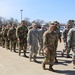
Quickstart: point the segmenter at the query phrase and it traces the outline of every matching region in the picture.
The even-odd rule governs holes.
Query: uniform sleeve
[[[44,48],[47,47],[47,41],[48,43],[47,39],[48,40],[46,31],[43,35],[43,42]]]
[[[32,45],[31,44],[31,38],[32,40],[31,35],[31,30],[29,30],[27,40],[28,44]]]
[[[68,33],[67,40],[69,46],[71,46],[71,42],[72,36],[72,30],[70,29]]]
[[[66,38],[65,37],[65,30],[66,32],[65,28],[62,33],[62,39]]]
[[[17,26],[16,31],[16,37],[19,38],[19,33],[18,32],[19,28]]]

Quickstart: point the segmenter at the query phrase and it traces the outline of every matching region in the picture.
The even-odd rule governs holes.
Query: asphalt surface
[[[55,63],[53,67],[55,70],[55,72],[52,72],[48,70],[49,66],[50,65],[46,64],[46,70],[44,70],[42,69],[42,65],[41,64],[44,58],[43,56],[39,56],[38,54],[37,61],[38,62],[31,62],[30,63],[29,58],[28,58],[23,57],[23,52],[20,57],[18,54],[18,50],[17,49],[17,53],[12,52],[14,51],[11,52],[10,50],[6,50],[5,48],[0,47],[0,75],[75,75],[75,69],[73,69],[72,60],[72,58],[66,58],[66,53],[63,58],[62,56],[61,58],[61,52],[63,48],[63,43],[60,44],[60,42],[58,48],[57,53],[58,63]],[[29,57],[29,51],[27,51],[27,56]],[[72,56],[72,52],[70,52],[71,57]]]

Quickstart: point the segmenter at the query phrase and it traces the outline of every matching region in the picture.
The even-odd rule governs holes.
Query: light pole
[[[21,22],[22,20],[22,13],[23,9],[19,11],[21,11]]]

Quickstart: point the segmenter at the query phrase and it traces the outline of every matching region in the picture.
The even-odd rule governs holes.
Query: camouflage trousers
[[[10,39],[9,41],[6,37],[5,42],[5,48],[8,49],[9,49],[10,43]]]
[[[2,40],[0,36],[0,46],[2,46]]]
[[[16,44],[17,40],[10,40],[10,48],[11,52],[13,47],[14,51],[16,51]]]
[[[23,50],[24,55],[26,55],[27,45],[27,40],[25,39],[20,39],[20,41],[18,41],[19,53],[20,56],[21,50]]]
[[[68,43],[66,42],[64,42],[64,49],[62,53],[64,54],[64,52],[67,52],[67,55],[69,55],[71,48],[68,48]]]
[[[29,49],[30,51],[30,58],[35,57],[37,56],[38,50],[38,43],[37,45],[35,44],[36,45],[31,45]]]
[[[39,55],[41,52],[42,50],[42,54],[44,54],[43,45],[43,43],[39,45]]]
[[[2,46],[4,49],[5,45],[5,40],[6,39],[2,38]]]
[[[72,59],[74,66],[75,64],[75,45],[73,45],[72,48],[73,53],[72,55]]]
[[[50,48],[52,47],[48,48],[47,52],[45,49],[45,58],[43,62],[44,63],[48,62],[49,60],[49,65],[52,65],[53,66],[55,59],[56,54],[55,56],[56,53],[55,48]]]

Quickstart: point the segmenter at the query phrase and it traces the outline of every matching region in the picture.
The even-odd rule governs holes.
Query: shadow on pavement
[[[75,71],[67,70],[55,70],[56,74],[57,73],[68,75],[75,75]]]

